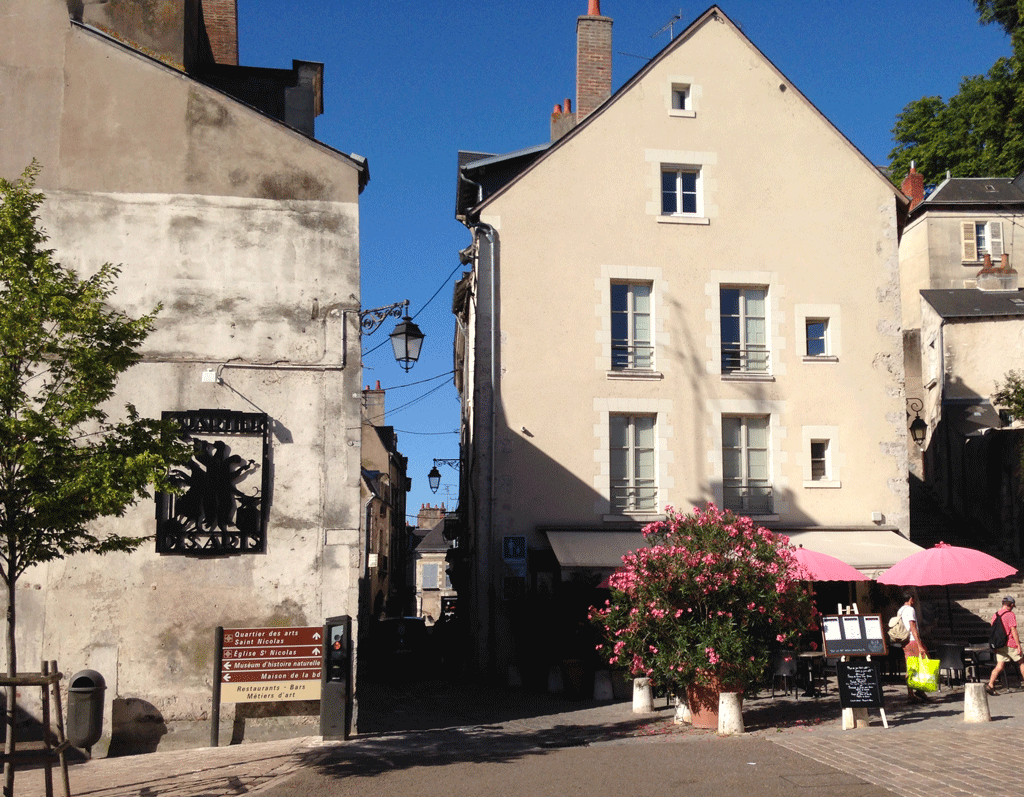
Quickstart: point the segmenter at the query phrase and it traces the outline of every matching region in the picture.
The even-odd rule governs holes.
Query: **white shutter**
[[[988,223],[988,241],[989,253],[991,254],[993,261],[998,261],[1003,252],[1002,233],[1002,223],[999,221],[993,221]]]
[[[963,262],[974,262],[978,260],[978,256],[975,232],[975,226],[974,222],[965,222],[962,222],[962,234]]]

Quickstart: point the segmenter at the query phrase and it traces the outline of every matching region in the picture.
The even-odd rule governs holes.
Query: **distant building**
[[[411,582],[406,579],[406,498],[410,486],[407,474],[407,458],[398,451],[398,439],[393,427],[381,424],[385,417],[385,393],[378,380],[375,388],[365,387],[363,391],[362,420],[362,461],[364,521],[363,526],[368,551],[367,582],[368,616],[378,619],[387,616],[402,616]]]
[[[445,521],[447,513],[443,503],[437,507],[427,504],[422,504],[417,517],[417,527],[410,530],[410,583],[415,584],[414,615],[424,617],[429,625],[436,623],[445,613],[445,606],[456,597],[448,572],[447,554],[453,543],[445,538]]]
[[[475,645],[476,669],[543,688],[551,666],[593,658],[585,611],[599,582],[621,563],[621,554],[644,544],[640,529],[671,505],[683,511],[712,500],[812,548],[833,554],[873,574],[910,552],[907,455],[897,242],[907,201],[716,6],[704,12],[616,92],[611,92],[611,21],[594,1],[577,23],[577,102],[554,108],[551,143],[507,154],[459,153],[457,216],[473,234],[462,258],[473,265],[455,288],[457,386],[462,396],[467,526],[456,549],[470,575],[459,605]]]
[[[0,130],[0,175],[13,180],[36,157],[42,166],[43,222],[59,260],[86,275],[104,261],[124,264],[115,299],[122,310],[137,315],[164,304],[138,364],[123,377],[111,407],[133,402],[146,417],[170,412],[197,443],[197,459],[179,474],[191,493],[141,502],[122,518],[108,518],[94,529],[152,538],[134,555],[77,556],[31,569],[20,579],[17,645],[23,667],[54,658],[66,674],[88,667],[104,675],[108,737],[121,752],[154,748],[170,727],[178,744],[208,745],[216,627],[320,626],[328,615],[357,615],[367,552],[361,531],[360,468],[359,196],[370,176],[365,159],[337,151],[313,138],[314,118],[322,111],[322,66],[301,61],[282,71],[238,67],[235,0],[141,0],[131,3],[6,0],[0,30],[0,86],[5,120]],[[251,707],[225,703],[224,724],[259,724]],[[196,494],[215,481],[216,516],[202,512]],[[318,703],[308,701],[266,711],[315,715]]]

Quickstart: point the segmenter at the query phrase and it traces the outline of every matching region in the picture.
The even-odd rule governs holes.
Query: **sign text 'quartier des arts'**
[[[223,629],[223,642],[220,672],[221,690],[220,700],[225,703],[288,700],[319,700],[321,696],[322,642],[322,628],[317,627]]]

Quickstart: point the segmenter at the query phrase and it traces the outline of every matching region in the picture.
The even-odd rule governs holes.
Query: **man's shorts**
[[[1020,650],[1016,648],[1003,647],[996,649],[995,653],[997,662],[1020,662],[1024,658]]]

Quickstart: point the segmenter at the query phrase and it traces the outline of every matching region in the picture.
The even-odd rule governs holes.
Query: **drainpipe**
[[[490,343],[489,368],[490,399],[489,404],[489,428],[490,470],[488,484],[487,510],[488,514],[488,536],[487,545],[478,547],[478,558],[481,562],[480,572],[484,573],[486,577],[485,583],[478,586],[478,593],[481,586],[487,590],[487,616],[488,658],[493,659],[495,629],[494,624],[496,592],[493,588],[493,569],[491,563],[491,557],[494,541],[496,446],[497,343],[496,322],[496,278],[495,273],[496,262],[495,249],[496,237],[494,228],[484,223],[477,223],[472,228],[474,232],[482,235],[488,240],[488,250],[489,326],[489,339]],[[488,669],[494,663],[489,660]]]

